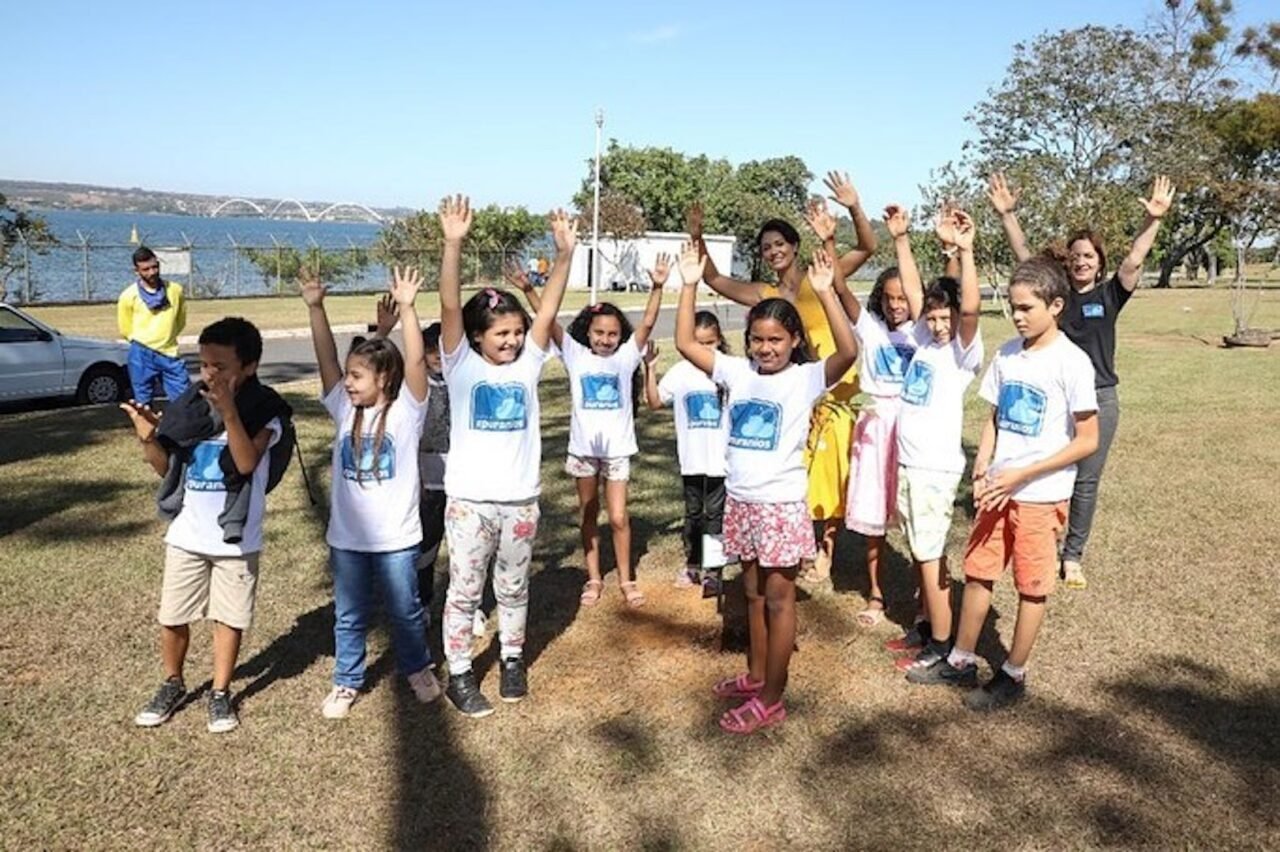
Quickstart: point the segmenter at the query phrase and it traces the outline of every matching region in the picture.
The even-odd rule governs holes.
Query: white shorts
[[[957,490],[962,474],[900,465],[898,469],[896,503],[902,530],[907,539],[913,559],[920,562],[941,559],[945,551]]]
[[[571,453],[566,457],[565,472],[576,478],[593,478],[603,475],[607,481],[628,481],[630,473],[630,457],[590,457],[578,456]]]

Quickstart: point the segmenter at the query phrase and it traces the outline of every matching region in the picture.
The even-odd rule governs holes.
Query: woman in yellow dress
[[[829,585],[835,537],[841,526],[850,467],[850,441],[856,413],[852,401],[859,391],[856,366],[815,405],[806,452],[809,475],[808,502],[813,520],[823,525],[809,586]],[[783,297],[796,304],[815,358],[824,358],[836,351],[835,343],[820,302],[810,286],[803,265],[797,260],[800,238],[796,229],[784,220],[772,219],[763,224],[757,238],[761,258],[776,276],[776,283],[742,281],[721,273],[711,260],[702,241],[703,212],[699,203],[689,209],[688,231],[707,259],[704,280],[715,292],[749,308],[764,298]],[[824,182],[835,200],[850,212],[857,242],[854,248],[839,258],[838,280],[852,275],[876,250],[876,238],[848,176],[830,171]],[[819,231],[819,238],[826,242],[827,235]]]

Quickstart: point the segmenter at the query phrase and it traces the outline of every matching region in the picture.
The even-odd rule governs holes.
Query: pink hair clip
[[[604,308],[604,303],[597,303],[589,307],[590,311],[597,314],[601,312]]]
[[[485,291],[488,296],[488,306],[490,310],[496,309],[500,301],[500,296],[498,292],[492,288],[485,287]]]

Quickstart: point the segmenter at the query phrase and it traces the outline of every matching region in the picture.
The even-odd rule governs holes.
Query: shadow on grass
[[[133,434],[128,419],[114,404],[20,413],[0,418],[0,466],[37,458],[50,458],[79,451],[103,442],[114,434]]]
[[[107,480],[72,481],[56,477],[49,480],[34,481],[30,479],[6,482],[4,489],[4,510],[0,512],[0,539],[66,511],[83,506],[98,506],[111,504],[123,494],[133,487],[126,482]],[[146,524],[142,520],[110,525],[97,525],[93,526],[94,538],[99,532],[104,537],[131,535]],[[83,519],[55,524],[61,535],[86,536],[86,525]],[[42,533],[40,537],[46,541],[59,537],[57,532],[50,530]],[[145,509],[152,517],[155,512],[155,503],[148,498]]]

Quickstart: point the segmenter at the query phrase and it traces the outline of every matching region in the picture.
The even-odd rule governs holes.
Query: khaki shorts
[[[920,562],[939,560],[944,556],[953,513],[954,501],[962,474],[900,465],[897,480],[897,511],[902,530],[907,539],[913,559]]]
[[[165,626],[179,626],[207,618],[237,629],[246,630],[252,622],[258,576],[259,553],[253,553],[238,557],[212,557],[193,553],[167,544],[166,549],[158,622]]]
[[[565,466],[566,473],[576,478],[593,478],[602,475],[608,481],[628,481],[630,473],[630,457],[626,456],[618,457],[586,457],[568,454]]]

